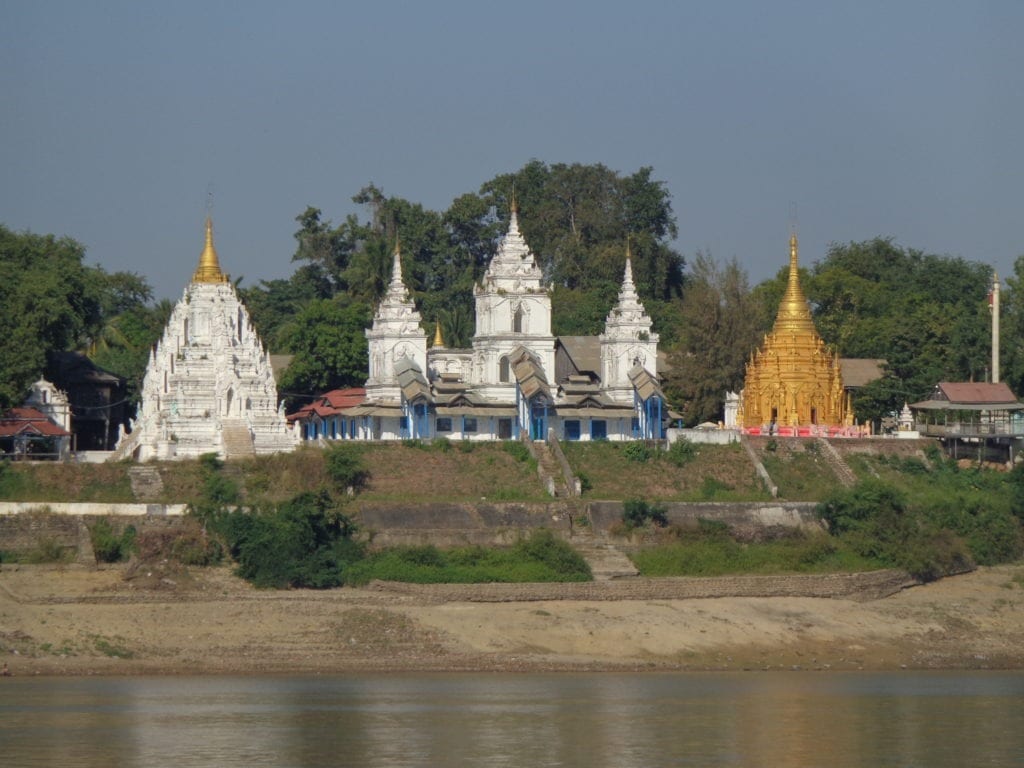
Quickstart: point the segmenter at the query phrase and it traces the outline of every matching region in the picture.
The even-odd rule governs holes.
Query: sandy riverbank
[[[1024,568],[1024,564],[982,569],[871,601],[798,597],[727,597],[699,599],[497,602],[441,602],[367,589],[273,592],[255,590],[223,568],[126,578],[124,567],[103,568],[4,565],[0,570],[0,654],[13,674],[202,674],[424,670],[767,669],[1024,668]]]

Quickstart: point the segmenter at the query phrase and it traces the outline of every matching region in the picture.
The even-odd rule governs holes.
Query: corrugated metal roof
[[[1017,398],[1004,382],[994,383],[964,382],[940,382],[937,387],[938,399],[945,399],[953,403],[964,404],[968,403],[979,404],[1002,404],[1017,403]]]

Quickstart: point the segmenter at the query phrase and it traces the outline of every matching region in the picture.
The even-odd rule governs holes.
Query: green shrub
[[[1008,514],[990,506],[993,500],[977,498],[962,485],[968,478],[947,466],[943,471],[945,479],[932,479],[938,486],[933,494],[920,494],[910,506],[905,496],[886,484],[875,480],[863,481],[851,489],[837,490],[818,508],[833,532],[860,555],[875,559],[890,567],[902,568],[919,578],[927,580],[969,569],[977,562],[996,563],[1019,557],[1021,550],[1020,528]]]
[[[1014,467],[1009,476],[1010,490],[1010,510],[1022,524],[1024,521],[1024,463],[1018,463]]]
[[[710,500],[720,493],[727,492],[733,490],[732,486],[721,481],[711,476],[705,476],[702,482],[700,494],[703,499]]]
[[[129,525],[120,533],[115,532],[109,521],[105,518],[100,518],[89,528],[90,538],[96,562],[113,563],[126,560],[134,549],[136,537],[136,530],[134,526]]]
[[[569,577],[563,580],[589,580],[591,576],[590,569],[584,558],[565,541],[554,536],[552,532],[546,529],[540,529],[518,542],[513,549],[513,553],[529,561],[536,562],[544,565],[554,573]]]
[[[623,507],[623,522],[629,530],[645,526],[649,523],[661,527],[667,526],[666,508],[662,505],[650,505],[645,500],[633,498],[625,501]]]
[[[502,445],[503,450],[518,461],[523,462],[529,462],[532,458],[528,448],[524,443],[517,441],[504,441]]]
[[[365,487],[371,474],[364,466],[362,462],[362,453],[359,447],[346,444],[335,444],[328,448],[325,454],[325,464],[327,473],[336,490],[344,492],[351,488],[356,491]]]
[[[685,466],[691,462],[697,457],[698,449],[696,445],[686,440],[679,439],[672,443],[665,455],[669,462],[680,468]]]
[[[287,502],[251,512],[221,510],[211,517],[210,522],[223,537],[237,563],[239,575],[261,588],[282,588],[295,587],[324,588],[339,586],[345,583],[347,568],[364,556],[363,547],[352,539],[355,527],[351,520],[333,508],[329,493],[302,493]]]
[[[433,439],[433,445],[435,449],[442,453],[449,453],[452,449],[452,443],[447,437],[437,437]]]
[[[629,460],[639,463],[645,463],[650,460],[652,454],[650,449],[644,442],[630,442],[624,447],[622,452],[624,457]]]

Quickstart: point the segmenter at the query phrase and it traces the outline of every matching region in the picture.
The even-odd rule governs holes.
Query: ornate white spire
[[[426,364],[427,336],[421,325],[421,316],[411,298],[402,276],[400,245],[396,242],[393,260],[393,266],[389,287],[375,313],[372,328],[366,330],[370,368],[366,386],[368,399],[378,401],[399,399],[399,391],[396,378],[395,364],[405,356],[414,361],[424,371]]]
[[[512,206],[508,231],[499,244],[496,254],[490,263],[484,277],[484,284],[506,291],[529,290],[540,290],[543,275],[519,228],[517,207]]]
[[[653,374],[657,375],[657,345],[660,337],[652,331],[652,320],[647,314],[637,294],[633,280],[630,249],[627,244],[626,261],[623,280],[616,304],[608,314],[604,333],[599,337],[601,343],[602,385],[613,400],[632,403],[633,392],[629,372],[638,366]]]
[[[652,320],[646,313],[635,289],[633,278],[630,253],[627,246],[627,255],[623,281],[618,297],[618,301],[607,317],[605,335],[624,338],[639,339],[643,333],[650,337],[650,330],[652,326]]]
[[[393,267],[389,286],[375,314],[373,326],[373,330],[381,330],[387,327],[393,332],[423,334],[423,330],[418,327],[422,317],[417,311],[403,280],[401,261],[400,245],[396,242],[393,258]]]
[[[396,240],[396,245],[393,257],[393,267],[389,287],[387,294],[387,298],[392,300],[396,299],[400,301],[405,299],[408,293],[404,284],[401,265],[400,245]]]

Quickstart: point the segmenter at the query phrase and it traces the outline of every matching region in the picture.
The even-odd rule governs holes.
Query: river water
[[[407,766],[548,766],[611,768],[674,766],[764,766],[774,768],[889,766],[932,768],[1024,765],[1024,673],[780,673],[653,674],[403,674],[241,677],[0,678],[0,765],[5,766]]]

